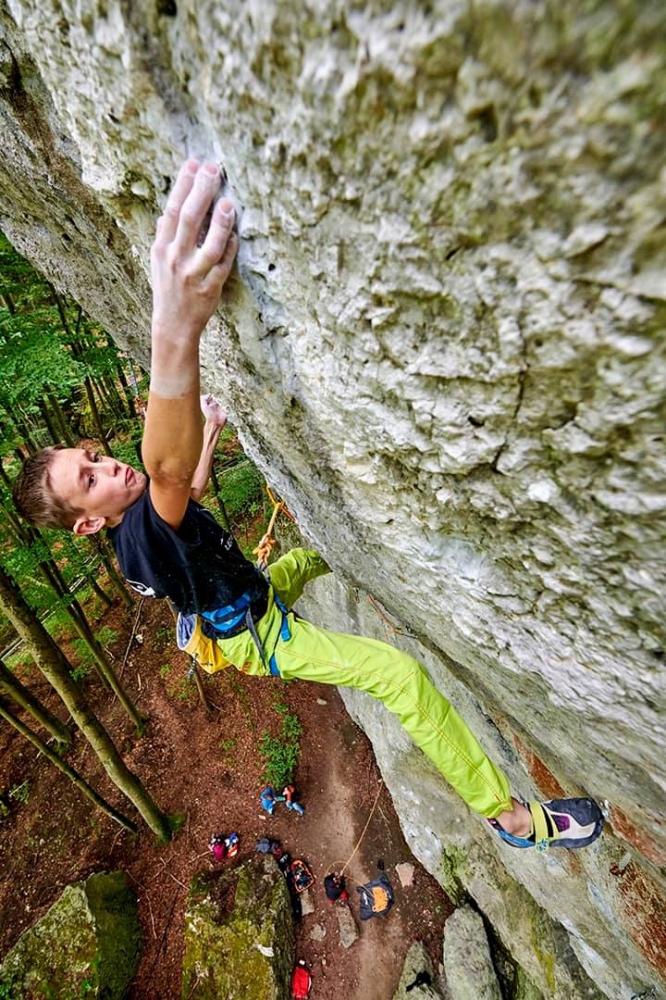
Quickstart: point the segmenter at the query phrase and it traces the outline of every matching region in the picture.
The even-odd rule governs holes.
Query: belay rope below
[[[375,799],[362,832],[350,856],[340,869],[337,862],[328,866],[328,874],[334,872],[339,875],[344,874],[354,856],[355,856],[366,833],[373,815],[377,806],[380,795],[384,784],[383,779],[380,778],[378,788]]]

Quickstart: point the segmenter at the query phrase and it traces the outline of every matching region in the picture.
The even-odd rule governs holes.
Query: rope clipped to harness
[[[257,569],[271,582],[266,566],[276,542],[273,534],[273,530],[279,513],[282,512],[295,522],[295,518],[289,511],[283,500],[277,500],[267,483],[266,490],[269,498],[273,505],[273,511],[266,531],[258,545],[253,551],[257,556]],[[250,607],[245,615],[245,623],[258,651],[263,664],[275,677],[280,675],[275,655],[267,656],[253,620]],[[285,642],[291,638],[291,634],[288,619],[288,610],[275,591],[273,597],[275,604],[282,614],[282,620],[280,630],[280,639]]]
[[[283,500],[277,500],[273,493],[268,485],[266,485],[266,491],[273,506],[273,511],[266,531],[257,546],[253,551],[253,554],[257,555],[257,564],[258,568],[261,572],[265,571],[269,560],[276,543],[273,533],[274,527],[279,513],[282,512],[293,521],[295,521]]]

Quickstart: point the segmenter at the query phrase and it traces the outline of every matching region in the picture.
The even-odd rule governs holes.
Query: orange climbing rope
[[[287,507],[284,501],[275,499],[276,498],[268,485],[266,485],[266,491],[270,500],[273,505],[273,511],[266,531],[262,537],[258,545],[253,551],[257,558],[257,565],[260,570],[264,570],[267,565],[273,549],[276,545],[276,541],[273,535],[273,531],[278,514],[282,512],[295,523],[295,519]]]

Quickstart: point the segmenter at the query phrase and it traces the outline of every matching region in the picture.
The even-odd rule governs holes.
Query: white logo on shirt
[[[135,582],[127,579],[127,583],[136,591],[143,596],[152,597],[157,597],[156,591],[151,587],[140,582]]]

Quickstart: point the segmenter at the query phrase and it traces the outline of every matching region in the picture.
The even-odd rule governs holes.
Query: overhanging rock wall
[[[146,266],[155,218],[179,162],[186,154],[213,157],[224,165],[242,213],[238,277],[204,347],[207,385],[225,397],[245,443],[344,581],[373,595],[424,644],[432,671],[509,772],[519,794],[585,791],[609,803],[608,834],[584,855],[523,859],[496,848],[473,818],[455,824],[456,837],[479,845],[466,885],[514,953],[551,969],[545,934],[507,928],[528,905],[501,906],[519,890],[559,937],[558,976],[580,961],[597,989],[616,997],[663,986],[666,979],[664,677],[664,318],[666,311],[666,12],[659,2],[366,2],[187,0],[71,2],[0,0],[0,223],[17,247],[145,361],[150,305]],[[433,833],[411,838],[435,871],[456,840],[439,781],[420,786],[420,760],[405,752],[393,765],[381,737],[391,728],[372,706],[352,706],[373,734],[408,828]],[[372,626],[354,611],[353,589],[337,595],[349,625]],[[424,794],[408,793],[412,775]],[[544,972],[542,992],[556,989]]]

